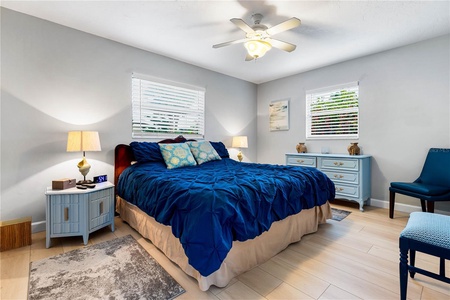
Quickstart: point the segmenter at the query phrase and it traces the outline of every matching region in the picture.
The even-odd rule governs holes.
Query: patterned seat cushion
[[[412,212],[409,219],[406,228],[401,232],[400,237],[410,239],[429,244],[450,250],[450,216],[421,212]]]

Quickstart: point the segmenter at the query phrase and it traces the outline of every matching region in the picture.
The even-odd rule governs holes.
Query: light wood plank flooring
[[[399,262],[398,237],[408,219],[408,214],[396,212],[394,220],[388,219],[388,210],[366,206],[365,212],[361,212],[352,203],[340,202],[332,205],[333,207],[353,211],[348,217],[340,222],[328,220],[327,224],[320,225],[318,232],[306,236],[299,242],[291,245],[285,250],[267,262],[232,280],[228,286],[223,288],[212,287],[206,292],[199,291],[195,280],[186,275],[149,242],[132,229],[117,216],[115,221],[116,231],[112,233],[107,227],[90,235],[89,244],[95,244],[131,233],[139,242],[187,291],[177,299],[334,299],[399,299],[398,260]],[[33,234],[33,245],[0,253],[1,263],[1,299],[26,299],[30,262],[72,250],[84,246],[80,237],[53,239],[53,246],[49,249],[45,249],[45,232]],[[415,279],[409,279],[408,290],[408,299],[450,299],[450,285],[418,274]],[[417,265],[434,271],[438,270],[438,258],[418,253],[416,260]],[[446,271],[450,275],[450,267],[447,262]]]

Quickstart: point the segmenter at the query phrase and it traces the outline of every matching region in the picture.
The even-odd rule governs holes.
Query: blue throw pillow
[[[150,142],[131,142],[130,145],[133,151],[135,158],[138,162],[162,162],[164,161],[162,156],[161,153],[158,143]]]
[[[221,158],[228,158],[230,157],[228,151],[225,146],[222,142],[209,142],[216,151]]]
[[[184,143],[176,143],[174,144],[161,144],[159,145],[162,156],[166,164],[168,169],[172,169],[185,166],[195,166],[196,162],[192,154],[188,145]]]
[[[186,142],[188,145],[195,159],[199,165],[210,161],[217,160],[221,160],[221,158],[216,151],[211,145],[208,141],[203,141],[199,142]]]

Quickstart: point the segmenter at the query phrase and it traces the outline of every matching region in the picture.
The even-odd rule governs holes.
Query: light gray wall
[[[113,159],[114,147],[120,143],[129,143],[131,139],[131,73],[136,72],[206,88],[206,140],[224,141],[227,146],[231,146],[231,137],[238,134],[247,135],[249,139],[249,148],[244,150],[245,161],[256,161],[256,85],[161,56],[6,9],[1,8],[1,73],[2,77],[1,98],[1,206],[0,219],[5,220],[32,215],[32,222],[36,224],[45,220],[45,191],[53,179],[68,178],[82,179],[76,166],[83,153],[65,152],[67,132],[71,130],[99,130],[102,152],[87,152],[86,157],[92,166],[88,177],[107,173],[109,180],[113,180]],[[236,157],[237,151],[230,148],[230,154]]]
[[[363,153],[372,155],[372,198],[387,201],[389,182],[394,181],[414,181],[420,173],[427,152],[430,147],[441,147],[450,148],[450,61],[450,36],[447,35],[419,43],[299,74],[278,80],[258,85],[257,123],[258,149],[257,162],[284,164],[285,160],[284,153],[295,152],[295,144],[306,141],[308,152],[320,152],[322,147],[329,147],[331,153],[344,153],[351,140],[335,140],[305,141],[305,91],[318,88],[359,80],[360,88],[360,137],[358,141]],[[290,98],[290,131],[269,132],[268,106],[271,101]],[[418,199],[397,196],[399,203],[418,205]],[[435,208],[450,211],[450,202],[436,204]]]

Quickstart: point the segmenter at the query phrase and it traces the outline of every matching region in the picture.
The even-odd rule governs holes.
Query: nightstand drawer
[[[322,170],[333,182],[337,183],[342,182],[340,183],[359,184],[359,173],[354,172],[344,172],[334,171]]]
[[[359,169],[359,160],[355,159],[335,158],[319,158],[319,168],[322,169],[334,169],[338,168],[343,170],[347,170],[358,171]]]
[[[287,165],[295,166],[299,166],[316,167],[316,159],[315,157],[299,156],[288,156],[287,159]]]
[[[51,224],[50,230],[52,235],[67,234],[80,234],[83,230],[81,221],[84,208],[84,206],[78,195],[73,195],[65,196],[57,195],[52,198],[50,210],[51,221],[50,219],[49,221]]]
[[[110,223],[113,216],[113,212],[111,210],[113,206],[111,202],[112,202],[112,189],[106,189],[91,194],[89,197],[89,206],[90,204],[89,213],[89,231],[96,230],[97,227],[102,227],[106,224]]]

